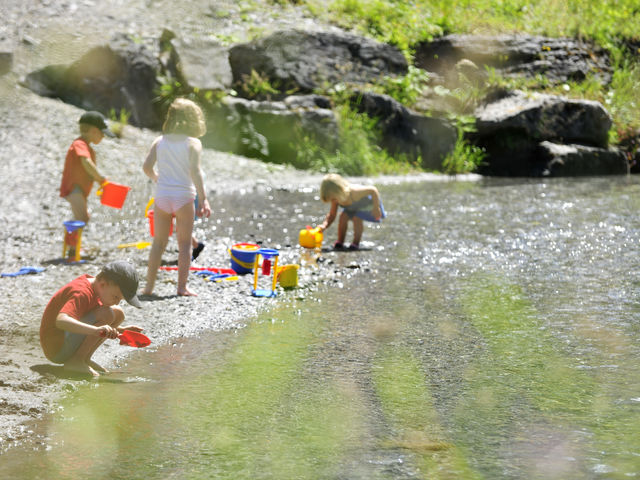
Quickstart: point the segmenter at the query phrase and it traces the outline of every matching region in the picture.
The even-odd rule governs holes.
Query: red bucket
[[[127,186],[111,182],[107,182],[100,187],[101,188],[97,191],[97,195],[101,196],[101,204],[118,209],[122,208],[128,192],[131,188]]]
[[[153,238],[154,236],[154,211],[152,210],[148,210],[146,214],[149,220],[150,233]],[[170,225],[169,235],[170,237],[173,233],[173,219],[172,217]]]

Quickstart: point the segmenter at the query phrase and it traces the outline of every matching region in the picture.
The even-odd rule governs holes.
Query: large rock
[[[477,109],[475,113],[478,132],[481,136],[488,136],[507,131],[518,131],[536,141],[550,140],[560,143],[576,143],[606,148],[608,141],[608,132],[612,124],[611,116],[598,101],[575,100],[560,96],[535,93],[527,93],[515,90]]]
[[[337,149],[339,137],[338,125],[333,111],[320,106],[329,106],[329,100],[319,96],[287,97],[284,101],[256,101],[231,97],[224,97],[221,102],[214,107],[207,110],[209,131],[202,141],[206,146],[276,163],[295,163],[297,149],[302,139],[307,138],[331,151]]]
[[[216,90],[226,90],[232,86],[232,77],[228,48],[216,40],[211,38],[185,39],[176,37],[169,40],[170,50],[166,66],[180,82],[190,88],[203,91]]]
[[[421,158],[422,167],[429,170],[441,170],[444,158],[453,151],[457,138],[457,131],[447,120],[435,117],[429,117],[412,111],[405,107],[390,96],[369,92],[356,92],[352,98],[352,104],[359,111],[365,113],[370,117],[379,119],[378,125],[381,129],[382,135],[382,146],[391,153],[407,155],[411,161]]]
[[[561,145],[545,141],[540,144],[539,152],[547,166],[542,175],[557,177],[564,176],[577,176],[623,174],[628,173],[628,164],[626,155],[620,150],[616,148],[603,149],[581,145]]]
[[[310,93],[317,88],[330,86],[342,82],[366,83],[387,75],[405,74],[408,69],[407,61],[401,52],[395,47],[364,38],[344,33],[310,32],[294,30],[279,32],[253,42],[234,46],[230,50],[230,61],[234,82],[239,92],[243,91],[240,87],[251,75],[253,70],[284,95],[286,92]]]
[[[605,149],[608,143],[608,132],[612,124],[611,116],[598,102],[568,99],[564,97],[532,93],[528,94],[518,91],[498,94],[475,112],[477,132],[472,137],[474,142],[485,149],[487,153],[485,165],[481,167],[480,173],[492,175],[517,176],[538,176],[547,171],[548,160],[540,154],[540,143],[546,141],[559,144],[576,144]]]
[[[107,114],[112,108],[116,111],[125,110],[131,114],[129,122],[136,126],[158,128],[162,121],[154,107],[155,90],[158,86],[157,76],[160,72],[160,64],[157,58],[143,45],[137,43],[127,36],[118,34],[105,46],[95,47],[78,60],[69,66],[59,65],[49,66],[29,74],[23,79],[23,84],[40,95],[59,98],[66,102],[88,110],[97,110]]]
[[[612,73],[609,58],[603,49],[587,42],[566,38],[554,38],[524,35],[501,35],[495,36],[473,35],[449,35],[427,42],[423,42],[416,47],[415,63],[418,67],[444,75],[453,70],[457,62],[463,59],[470,60],[482,68],[488,67],[496,69],[498,73],[507,76],[520,76],[534,77],[540,73],[553,82],[581,81],[591,74],[606,84],[610,82]]]

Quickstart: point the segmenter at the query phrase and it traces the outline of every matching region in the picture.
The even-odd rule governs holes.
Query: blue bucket
[[[254,265],[256,256],[260,248],[258,245],[250,243],[240,243],[232,246],[230,250],[230,264],[232,269],[239,274],[244,274],[253,272]]]

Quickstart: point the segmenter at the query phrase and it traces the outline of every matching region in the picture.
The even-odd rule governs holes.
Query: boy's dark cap
[[[105,118],[100,112],[94,111],[85,112],[80,118],[79,121],[80,124],[85,124],[94,126],[101,130],[104,134],[110,137],[114,137],[116,136],[109,128],[106,122]]]
[[[103,273],[112,281],[118,285],[126,301],[130,304],[138,308],[142,306],[137,296],[137,291],[139,283],[139,278],[136,270],[131,264],[125,261],[113,261],[104,266]]]

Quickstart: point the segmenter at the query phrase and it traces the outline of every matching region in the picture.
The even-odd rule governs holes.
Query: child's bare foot
[[[197,294],[196,293],[191,291],[187,288],[186,289],[186,286],[184,290],[178,290],[177,294],[179,295],[177,296],[197,296]]]
[[[103,367],[92,360],[89,360],[88,364],[90,368],[102,373],[109,373],[109,371]]]
[[[101,375],[88,364],[82,363],[69,362],[65,363],[63,368],[68,371],[79,373],[83,373],[93,375],[91,376],[97,377]]]

